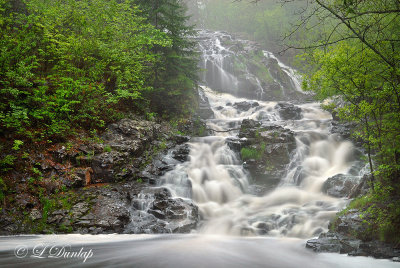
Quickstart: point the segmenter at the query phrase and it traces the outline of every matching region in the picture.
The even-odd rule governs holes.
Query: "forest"
[[[69,135],[79,126],[88,129],[100,128],[128,111],[136,111],[142,113],[157,113],[170,115],[188,110],[187,103],[191,97],[196,79],[196,59],[193,51],[194,43],[187,39],[194,31],[185,25],[186,18],[185,10],[176,2],[164,4],[159,1],[94,1],[5,1],[1,1],[1,48],[1,112],[2,136],[10,136],[36,141],[56,140]]]

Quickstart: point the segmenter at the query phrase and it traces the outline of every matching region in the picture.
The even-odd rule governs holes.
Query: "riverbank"
[[[177,162],[187,159],[188,149],[184,144],[191,138],[183,134],[200,136],[206,127],[199,117],[180,121],[173,125],[166,121],[148,121],[139,117],[128,119],[123,119],[109,126],[104,133],[91,135],[84,133],[61,144],[32,146],[30,151],[24,151],[30,156],[17,164],[16,168],[3,177],[3,183],[7,186],[0,215],[0,234],[5,235],[51,233],[139,233],[188,232],[195,227],[198,220],[197,208],[193,203],[172,199],[170,193],[154,187],[159,183],[158,178],[172,168]],[[139,221],[128,228],[127,226],[133,222],[132,217],[138,217],[138,211],[142,211],[144,204],[153,202],[162,205],[161,212],[157,205],[147,215],[148,219]],[[170,162],[166,162],[163,156],[168,153],[172,154]],[[192,217],[187,218],[182,211],[189,211]],[[166,216],[167,210],[171,215]]]

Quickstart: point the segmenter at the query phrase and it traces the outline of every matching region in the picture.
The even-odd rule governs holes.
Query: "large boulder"
[[[257,102],[241,101],[243,102],[238,102],[233,104],[233,107],[237,109],[240,113],[241,112],[247,111],[252,108],[260,106],[259,105],[259,103]]]
[[[301,111],[302,112],[301,108],[290,103],[284,102],[279,102],[275,107],[275,109],[277,109],[282,120],[300,120],[302,117]]]
[[[201,119],[206,119],[214,118],[214,113],[212,109],[211,108],[209,101],[207,97],[202,89],[199,89],[199,96],[198,100],[199,104],[198,110],[197,112]]]
[[[349,196],[359,183],[361,179],[361,177],[342,174],[338,174],[334,176],[327,179],[324,183],[322,187],[322,191],[327,194],[334,197],[349,197]]]
[[[179,198],[173,198],[167,188],[146,188],[142,190],[137,199],[132,202],[134,210],[132,213],[132,219],[130,223],[126,228],[125,233],[186,233],[196,228],[199,218],[198,207],[190,201]]]
[[[248,139],[255,138],[258,130],[261,126],[261,123],[257,121],[250,119],[244,119],[241,124],[239,135],[239,138],[244,138]]]
[[[280,126],[270,125],[263,126],[261,123],[250,119],[244,119],[242,123],[239,135],[240,140],[232,140],[228,141],[228,145],[232,148],[238,148],[237,143],[240,142],[241,146],[241,156],[244,161],[244,165],[250,172],[253,177],[259,182],[269,184],[278,182],[286,172],[286,167],[290,162],[290,157],[292,153],[296,148],[296,143],[293,132]]]

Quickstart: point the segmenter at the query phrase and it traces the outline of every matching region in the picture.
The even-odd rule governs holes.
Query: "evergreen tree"
[[[182,1],[178,0],[137,0],[149,22],[157,29],[165,33],[173,41],[170,47],[155,46],[152,51],[158,55],[158,63],[154,66],[151,84],[154,89],[151,93],[151,105],[157,112],[173,114],[189,111],[194,98],[195,93],[194,89],[197,81],[197,55],[195,52],[196,43],[190,38],[195,35],[194,27],[187,25],[189,18],[186,14],[186,7]]]

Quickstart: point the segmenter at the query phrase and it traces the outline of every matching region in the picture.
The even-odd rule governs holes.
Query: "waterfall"
[[[235,47],[234,38],[224,33],[211,34],[207,32],[208,38],[201,38],[200,47],[202,54],[201,66],[208,70],[202,75],[205,84],[202,88],[203,99],[208,99],[210,106],[214,113],[214,118],[206,120],[208,127],[218,131],[231,129],[231,131],[217,132],[212,136],[193,138],[190,142],[190,160],[179,165],[163,177],[164,184],[176,196],[192,199],[199,207],[203,222],[198,232],[222,234],[309,237],[314,236],[327,229],[329,220],[348,202],[345,198],[336,198],[325,194],[320,190],[327,179],[337,174],[346,174],[356,165],[355,149],[352,143],[330,133],[329,128],[332,117],[328,112],[321,110],[318,103],[302,102],[298,99],[290,100],[297,93],[301,94],[300,79],[294,70],[280,62],[271,52],[263,51],[266,64],[272,66],[269,60],[273,59],[273,68],[280,68],[279,73],[285,73],[290,79],[290,83],[280,83],[283,94],[278,98],[271,100],[260,97],[260,92],[265,93],[268,89],[260,89],[257,94],[237,94],[250,88],[245,83],[258,80],[257,76],[249,72],[248,68],[243,68],[242,79],[235,76],[232,66],[238,53],[223,45],[221,39]],[[237,139],[241,122],[245,119],[253,119],[270,126],[279,126],[294,132],[296,148],[290,158],[290,162],[286,165],[278,184],[272,187],[256,181],[244,167],[238,152],[231,149],[226,142],[230,139]],[[300,112],[297,118],[287,120],[280,112],[281,105],[291,105]],[[268,188],[264,191],[258,191],[259,187]]]

